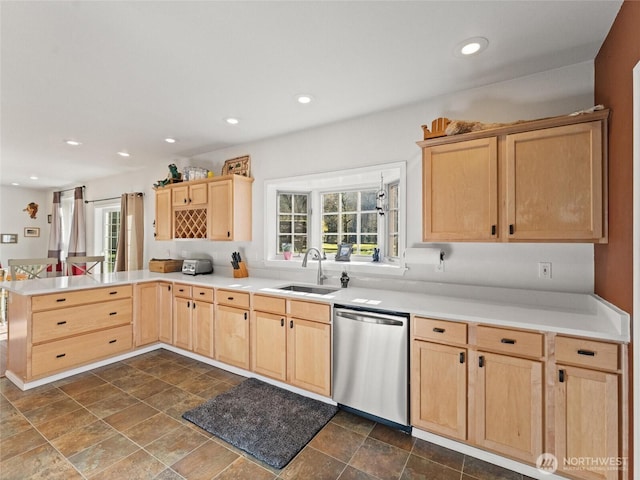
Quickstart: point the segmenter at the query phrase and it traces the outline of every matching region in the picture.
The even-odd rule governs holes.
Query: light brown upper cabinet
[[[423,238],[430,240],[492,240],[497,238],[498,210],[498,161],[496,137],[480,139],[425,148],[423,156]]]
[[[155,201],[155,225],[154,240],[170,240],[172,237],[172,220],[171,190],[167,188],[160,188],[156,190]]]
[[[252,187],[253,179],[237,175],[226,176],[213,179],[208,185],[209,200],[208,219],[208,233],[207,237],[211,240],[236,241],[250,241],[252,237]]]
[[[591,114],[576,116],[566,116],[515,124],[494,129],[432,139],[417,143],[423,150],[423,241],[461,241],[584,242],[607,243],[607,163],[606,146],[608,109]]]
[[[207,238],[211,240],[238,241],[250,241],[252,237],[252,187],[253,179],[237,175],[230,175],[169,185],[156,189],[156,211],[154,236],[156,240]]]

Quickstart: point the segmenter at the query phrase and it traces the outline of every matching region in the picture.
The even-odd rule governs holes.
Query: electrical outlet
[[[539,262],[538,264],[539,268],[538,277],[542,279],[551,279],[552,277],[552,263],[550,262]]]

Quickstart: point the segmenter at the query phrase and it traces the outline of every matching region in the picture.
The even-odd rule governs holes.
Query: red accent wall
[[[612,110],[609,121],[608,172],[609,206],[609,244],[595,246],[595,293],[629,313],[633,313],[633,165],[633,69],[640,60],[640,1],[625,0],[595,60],[595,104],[603,104]],[[635,478],[638,468],[633,462],[633,452],[636,447],[633,441],[633,409],[629,410],[629,478]],[[629,349],[629,406],[634,405],[632,382],[633,374],[633,357],[636,346],[632,344]]]
[[[632,176],[633,172],[633,69],[640,59],[640,2],[626,0],[622,5],[613,25],[595,60],[595,104],[602,104],[611,109],[609,124],[608,179],[609,201],[609,244],[595,245],[595,293],[627,312],[632,313],[633,301],[633,214],[632,210],[633,196]]]

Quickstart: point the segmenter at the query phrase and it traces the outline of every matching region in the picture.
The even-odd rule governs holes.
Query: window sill
[[[403,276],[407,269],[400,263],[369,262],[361,261],[339,262],[327,259],[322,261],[322,266],[324,271],[333,272],[341,272],[346,270],[349,273],[365,273],[386,276]],[[298,269],[302,267],[302,257],[295,257],[289,260],[273,258],[265,260],[264,265],[270,268]],[[308,269],[317,269],[317,261],[313,260],[309,260]]]

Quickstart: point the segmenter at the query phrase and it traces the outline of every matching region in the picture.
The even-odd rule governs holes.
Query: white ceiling
[[[77,1],[1,2],[1,106],[0,183],[36,188],[58,187],[153,165],[163,166],[176,159],[432,98],[439,95],[594,59],[621,5],[621,1],[331,1],[197,1]],[[462,59],[453,55],[454,46],[464,39],[482,35],[491,42],[485,53]],[[316,100],[306,107],[295,102],[295,94],[310,93]],[[242,119],[238,126],[229,126],[222,120],[231,115]],[[80,148],[65,145],[64,138],[82,141]],[[162,140],[173,135],[180,141],[172,146]],[[126,160],[115,153],[126,149],[132,156]]]

